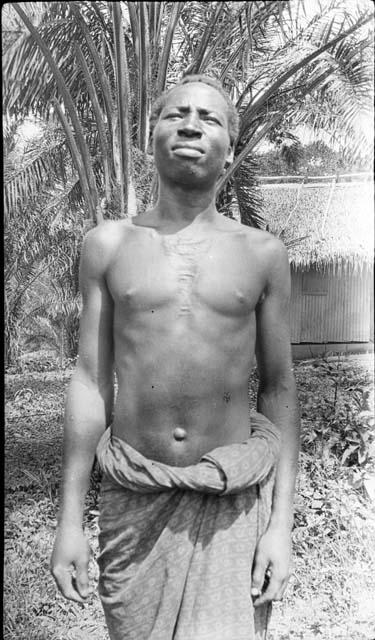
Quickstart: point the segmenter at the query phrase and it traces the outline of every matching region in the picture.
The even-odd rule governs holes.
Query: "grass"
[[[296,500],[296,514],[293,535],[294,569],[284,602],[275,603],[268,640],[375,640],[375,517],[369,495],[374,482],[373,433],[371,424],[372,362],[370,357],[348,356],[340,359],[308,361],[294,364],[302,408],[302,448]],[[49,558],[55,532],[62,443],[64,393],[72,370],[61,371],[27,372],[6,376],[6,401],[7,427],[5,443],[6,479],[5,529],[4,634],[5,640],[108,640],[100,603],[95,592],[85,606],[67,602],[57,592],[49,571]],[[85,527],[93,552],[90,573],[92,584],[97,584],[97,518],[96,503],[98,475],[94,472],[85,513]]]

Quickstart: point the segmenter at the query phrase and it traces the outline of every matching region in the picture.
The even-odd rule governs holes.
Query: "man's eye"
[[[221,124],[220,123],[217,118],[216,118],[212,116],[205,116],[204,118],[206,121],[213,122],[217,124]]]
[[[164,117],[167,119],[177,118],[178,119],[182,117],[182,115],[177,113],[173,114],[168,114]]]

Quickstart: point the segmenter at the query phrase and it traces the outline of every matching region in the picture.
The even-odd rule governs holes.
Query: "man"
[[[239,119],[227,95],[216,81],[202,76],[189,76],[159,98],[150,117],[153,151],[159,178],[159,198],[154,208],[130,220],[109,221],[88,232],[83,245],[80,274],[83,303],[78,364],[67,395],[61,509],[51,568],[63,596],[82,603],[87,597],[89,549],[82,530],[82,509],[96,450],[103,477],[100,501],[100,592],[111,640],[244,640],[264,638],[270,601],[281,599],[288,579],[293,496],[298,452],[298,413],[288,328],[289,268],[285,247],[269,233],[244,226],[217,213],[215,206],[215,190],[218,177],[233,158],[233,146]],[[248,380],[256,351],[259,376],[258,411],[249,417]],[[117,373],[118,391],[112,420],[113,370]],[[279,431],[282,444],[275,474],[272,470],[278,455]]]

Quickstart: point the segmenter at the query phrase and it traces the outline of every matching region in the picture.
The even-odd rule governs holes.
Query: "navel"
[[[186,431],[182,428],[180,427],[176,427],[173,433],[173,436],[176,441],[180,441],[185,440],[187,435]]]

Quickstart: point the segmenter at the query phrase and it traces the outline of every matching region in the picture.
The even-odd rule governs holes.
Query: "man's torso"
[[[123,222],[117,224],[116,246],[105,275],[108,288],[114,303],[114,349],[118,388],[112,431],[148,457],[177,466],[195,463],[207,451],[218,446],[247,439],[249,430],[248,379],[254,357],[255,339],[255,308],[266,286],[266,263],[262,249],[264,242],[263,234],[223,218],[219,225],[205,228],[192,225],[172,235],[162,235],[153,229]]]

